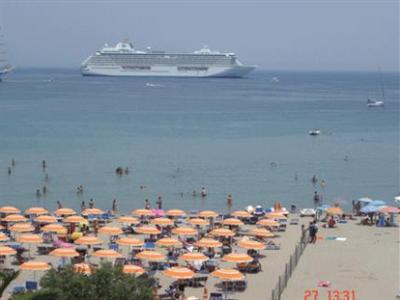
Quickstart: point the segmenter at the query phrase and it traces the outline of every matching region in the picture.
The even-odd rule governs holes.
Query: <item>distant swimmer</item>
[[[41,197],[41,194],[40,189],[37,189],[36,192],[36,196],[37,198]]]
[[[8,167],[8,175],[12,175],[11,174],[12,170],[11,172],[11,167]]]
[[[232,195],[229,194],[226,201],[227,201],[227,205],[228,207],[232,207],[233,203],[233,199]]]
[[[42,168],[45,169],[47,168],[47,163],[44,159],[42,162]]]
[[[201,190],[201,195],[202,197],[206,197],[207,195],[207,191],[205,187],[202,187]]]
[[[184,193],[182,192],[180,192],[181,199],[182,198],[184,197]]]
[[[314,193],[313,202],[314,200],[314,206],[317,207],[320,203],[320,197],[317,192],[316,190]]]
[[[277,168],[277,163],[276,162],[272,162],[271,161],[270,166],[275,168],[276,166]]]
[[[122,176],[124,172],[124,169],[121,167],[117,167],[115,171],[117,175]]]
[[[314,175],[311,180],[314,185],[318,182],[318,180],[316,176],[317,175]]]
[[[11,161],[11,166],[14,167],[15,167],[16,163],[16,162],[13,158]]]
[[[45,184],[42,189],[42,193],[45,195],[47,194],[48,190]]]

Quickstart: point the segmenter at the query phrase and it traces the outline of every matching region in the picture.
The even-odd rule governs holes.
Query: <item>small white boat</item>
[[[309,135],[313,136],[317,136],[320,135],[321,131],[318,129],[314,129],[309,131]]]
[[[380,107],[384,106],[384,101],[378,100],[374,100],[368,99],[367,102],[367,107]]]
[[[300,210],[300,217],[314,217],[316,214],[316,210],[311,208],[305,208]]]

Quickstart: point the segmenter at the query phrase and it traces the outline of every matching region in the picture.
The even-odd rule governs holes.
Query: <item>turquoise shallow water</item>
[[[96,205],[109,210],[113,198],[117,198],[120,209],[125,210],[142,206],[146,197],[154,203],[158,195],[163,196],[164,207],[190,209],[210,208],[224,211],[227,193],[233,195],[235,209],[250,204],[270,205],[277,199],[287,205],[311,206],[314,189],[321,192],[326,203],[338,200],[347,207],[355,197],[368,196],[390,202],[399,191],[399,95],[398,74],[384,74],[385,90],[387,99],[385,108],[368,109],[365,104],[366,98],[379,92],[376,73],[327,72],[272,72],[258,71],[243,79],[181,79],[81,77],[76,70],[21,70],[9,75],[0,85],[0,203],[9,203],[22,207],[42,205],[52,209],[58,199],[66,206],[78,208],[81,200],[95,199]],[[40,163],[44,158],[48,163],[48,196],[37,199],[34,191],[45,183]],[[117,177],[113,171],[118,165],[130,167],[130,175]],[[206,199],[191,196],[193,189],[199,190],[204,185],[210,194]],[[325,189],[312,185],[310,179],[314,174],[327,182]],[[306,133],[313,128],[320,128],[323,134],[312,138]],[[7,170],[12,158],[16,158],[17,164],[9,177]],[[84,185],[85,193],[78,197],[74,189],[80,184]],[[272,77],[278,77],[280,82],[271,82]],[[140,185],[147,185],[145,190],[139,189]]]

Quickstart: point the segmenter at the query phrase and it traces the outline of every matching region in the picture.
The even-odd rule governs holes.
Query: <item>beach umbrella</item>
[[[178,209],[170,209],[172,210],[168,210],[166,213],[167,216],[176,217],[182,216],[186,215],[185,211]]]
[[[10,231],[17,232],[30,232],[34,231],[34,227],[29,223],[17,223],[10,227]]]
[[[270,219],[286,219],[287,217],[285,216],[283,211],[279,212],[271,212],[266,214],[266,217]]]
[[[253,258],[247,254],[243,253],[230,253],[224,256],[223,256],[222,260],[227,262],[240,263],[247,263],[253,261]]]
[[[228,237],[232,237],[236,234],[231,230],[223,228],[216,228],[218,229],[213,229],[210,233],[210,235],[215,236]]]
[[[137,233],[151,235],[157,235],[161,233],[161,231],[155,227],[151,226],[139,226],[141,227],[136,227],[135,230]]]
[[[46,215],[40,215],[34,219],[35,222],[40,223],[56,223],[57,221],[57,220],[54,216]]]
[[[111,249],[100,249],[102,250],[98,250],[93,253],[94,256],[102,258],[117,258],[122,257],[122,255],[116,251]]]
[[[201,211],[198,215],[199,217],[206,218],[214,218],[218,216],[218,213],[214,211],[210,210],[204,210],[206,211]]]
[[[141,222],[136,218],[128,216],[122,216],[120,217],[116,220],[116,221],[120,223],[134,224],[138,224]]]
[[[50,269],[51,268],[49,264],[47,262],[39,261],[28,261],[20,265],[19,269],[21,270],[28,271],[33,271],[34,277],[33,275],[33,280],[36,281],[36,271],[46,271]]]
[[[264,226],[274,227],[278,227],[280,226],[279,222],[276,221],[272,219],[262,219],[257,222],[257,225]]]
[[[85,236],[81,237],[76,240],[75,239],[75,244],[90,245],[102,244],[103,242],[103,241],[94,236]]]
[[[232,212],[234,213],[229,214],[234,217],[247,218],[251,218],[251,214],[248,212],[243,210],[239,211],[241,210],[237,211]]]
[[[92,274],[91,273],[91,268],[89,264],[83,263],[78,263],[73,265],[73,271],[76,273],[88,275]]]
[[[13,206],[2,206],[4,207],[0,207],[0,213],[9,214],[19,214],[21,212],[20,209],[17,208]]]
[[[343,214],[343,210],[340,207],[334,206],[329,208],[326,211],[326,213],[329,215],[341,215]]]
[[[32,244],[43,243],[43,240],[41,236],[37,234],[25,234],[16,238],[17,241],[21,243],[27,243]]]
[[[194,277],[195,273],[191,270],[185,267],[173,267],[162,271],[163,276],[164,275],[175,279],[190,279]]]
[[[145,250],[140,252],[135,256],[135,257],[139,259],[151,261],[163,261],[166,259],[165,255],[161,253],[156,251]]]
[[[273,237],[274,235],[273,233],[264,228],[252,228],[248,233],[249,235],[261,237]]]
[[[48,210],[42,207],[30,207],[32,208],[28,208],[25,212],[25,214],[30,215],[42,215],[50,213],[48,211]]]
[[[165,247],[182,247],[182,243],[178,240],[173,238],[162,238],[157,241],[156,240],[156,245],[160,247],[164,246]]]
[[[7,222],[16,222],[14,223],[21,222],[26,222],[28,219],[23,216],[19,214],[10,214],[3,218],[2,217],[2,221]]]
[[[75,249],[71,248],[58,248],[48,253],[52,256],[61,257],[75,257],[79,256],[79,254]]]
[[[155,218],[151,220],[151,223],[155,225],[164,226],[170,226],[174,225],[174,222],[170,219],[163,217],[159,217],[161,218]]]
[[[51,232],[59,234],[64,234],[68,231],[67,230],[63,225],[56,223],[52,223],[54,224],[49,224],[42,227],[41,230],[41,231],[46,232]]]
[[[368,205],[365,206],[360,209],[360,212],[367,214],[371,213],[375,213],[378,212],[379,208],[378,206]]]
[[[236,218],[227,218],[229,219],[224,219],[222,222],[223,225],[236,226],[240,226],[244,225],[244,223],[238,219]]]
[[[373,200],[367,197],[363,197],[356,200],[356,202],[358,202],[368,204],[372,202]]]
[[[146,272],[145,271],[142,267],[136,265],[128,264],[123,266],[123,273],[130,274],[140,275]]]
[[[63,222],[68,223],[83,223],[87,222],[87,218],[86,220],[84,217],[76,215],[72,215],[70,216],[69,216],[63,219]]]
[[[0,246],[0,256],[3,256],[14,255],[18,252],[16,250],[10,247],[6,246]]]
[[[235,281],[242,280],[244,279],[244,275],[242,273],[235,269],[229,269],[221,268],[223,269],[218,269],[212,272],[211,275],[217,277],[221,280],[226,281]]]
[[[199,226],[209,225],[209,222],[207,220],[200,218],[194,218],[190,219],[186,222],[192,225],[201,225]]]
[[[103,226],[105,227],[101,227],[98,231],[100,233],[110,235],[118,235],[123,233],[122,229],[117,227],[109,226]]]
[[[202,262],[210,259],[208,257],[202,253],[198,252],[189,252],[180,256],[179,259],[186,261],[197,261]]]
[[[374,206],[382,206],[386,205],[385,201],[381,200],[373,200],[373,201],[369,203],[369,205]]]
[[[198,247],[205,248],[213,248],[222,247],[222,243],[214,239],[208,238],[203,238],[196,242],[195,241],[195,245]]]
[[[143,241],[138,239],[128,237],[124,237],[119,239],[116,241],[117,244],[127,246],[134,246],[138,247],[143,245],[144,243]]]
[[[9,237],[5,234],[1,232],[0,233],[0,241],[5,241],[9,239]]]
[[[396,202],[400,202],[400,195],[398,195],[394,197],[394,201]]]
[[[58,209],[54,212],[54,213],[59,216],[63,216],[74,215],[76,214],[76,211],[70,208],[60,208]]]
[[[98,208],[88,208],[81,212],[81,214],[85,216],[90,215],[100,215],[104,214],[104,211]]]
[[[258,250],[262,250],[266,248],[266,245],[263,243],[256,241],[248,239],[243,239],[238,243],[239,247],[247,249]]]
[[[199,232],[195,229],[191,227],[178,227],[173,229],[172,228],[172,233],[178,235],[197,235],[198,233]]]
[[[132,210],[132,214],[140,216],[153,216],[154,214],[151,210],[147,209],[137,209],[133,211]]]
[[[387,207],[380,207],[378,211],[382,213],[394,213],[392,214],[400,213],[400,209],[399,208],[390,206],[385,206]]]

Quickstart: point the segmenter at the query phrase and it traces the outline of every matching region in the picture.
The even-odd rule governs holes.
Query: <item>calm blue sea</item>
[[[142,206],[146,197],[154,204],[158,195],[162,196],[164,206],[168,208],[226,210],[226,196],[232,194],[235,208],[242,208],[248,204],[270,206],[278,199],[286,205],[312,206],[312,197],[315,190],[322,194],[325,204],[337,201],[348,207],[352,199],[366,196],[391,202],[399,190],[399,74],[383,74],[386,96],[385,108],[366,108],[366,97],[379,95],[379,77],[377,73],[258,71],[243,79],[183,79],[82,77],[77,70],[39,70],[19,69],[7,77],[0,85],[0,204],[9,203],[23,208],[35,205],[41,205],[53,209],[57,200],[70,207],[78,208],[81,201],[95,198],[96,206],[110,210],[112,199],[116,197],[120,210],[128,210]],[[44,158],[48,163],[48,195],[37,199],[34,191],[45,184],[41,163]],[[210,193],[206,199],[192,196],[193,189],[199,191],[204,185]],[[129,175],[118,177],[114,171],[117,166],[130,167]],[[323,190],[319,184],[313,186],[310,179],[314,175],[327,182]],[[317,137],[308,136],[308,129],[319,128],[323,133]],[[17,163],[10,176],[6,172],[13,157]],[[85,192],[79,197],[74,190],[82,183]]]

